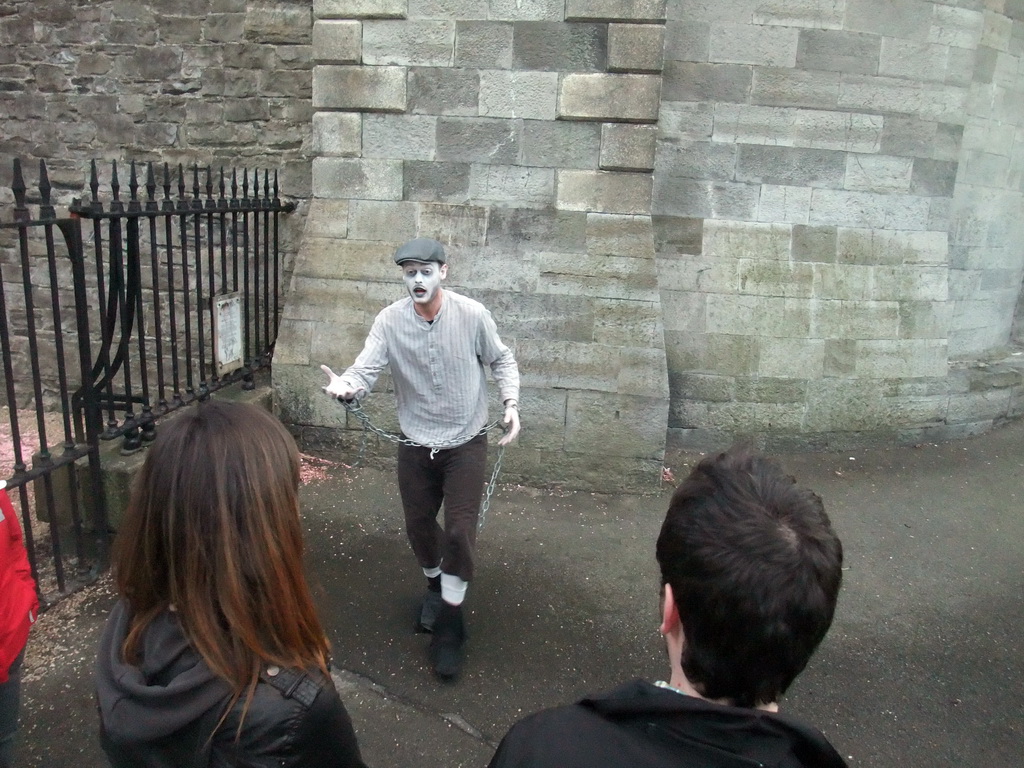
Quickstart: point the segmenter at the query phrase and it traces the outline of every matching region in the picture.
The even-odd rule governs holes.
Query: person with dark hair
[[[38,616],[39,604],[36,585],[31,570],[16,512],[6,492],[6,481],[0,481],[0,768],[9,768],[14,765],[14,750],[20,702],[21,668],[30,628]]]
[[[668,682],[650,683],[638,680],[569,706],[538,712],[514,725],[499,745],[489,768],[736,768],[771,765],[777,768],[841,768],[846,763],[818,730],[778,712],[778,701],[806,665],[831,625],[841,583],[843,551],[819,497],[787,476],[776,463],[739,447],[702,460],[675,491],[657,541],[656,552],[662,582],[660,619],[671,672]]]
[[[281,423],[264,409],[248,404],[208,401],[163,424],[134,483],[125,519],[114,546],[113,569],[121,600],[111,612],[100,641],[96,674],[101,743],[112,766],[161,768],[235,765],[364,767],[350,719],[329,674],[329,644],[317,614],[303,571],[303,542],[298,503],[299,457],[295,442]]]
[[[442,243],[428,238],[417,238],[399,246],[394,256],[409,295],[387,306],[376,316],[363,348],[353,364],[339,376],[326,365],[320,366],[330,379],[323,391],[339,400],[352,401],[368,393],[385,367],[390,367],[403,439],[398,448],[398,480],[409,542],[427,580],[427,590],[418,614],[417,629],[432,633],[429,655],[436,675],[450,681],[461,672],[467,633],[461,607],[474,572],[476,534],[486,473],[488,402],[486,369],[490,369],[500,393],[507,430],[498,445],[508,445],[519,433],[519,371],[512,352],[501,340],[490,312],[481,303],[442,287],[449,266]],[[443,503],[444,528],[436,520]]]

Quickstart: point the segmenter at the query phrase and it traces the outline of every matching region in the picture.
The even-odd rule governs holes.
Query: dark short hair
[[[751,707],[776,701],[806,665],[831,625],[841,582],[842,547],[818,495],[799,485],[774,462],[739,446],[714,457],[705,457],[675,490],[655,549],[663,581],[672,587],[685,637],[681,664],[688,679],[706,699],[729,699],[734,705]]]

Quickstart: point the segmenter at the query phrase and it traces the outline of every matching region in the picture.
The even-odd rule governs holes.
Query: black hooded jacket
[[[821,733],[786,716],[758,710],[718,705],[638,680],[622,686],[606,694],[585,699],[573,705],[543,711],[523,719],[509,730],[491,761],[489,768],[714,768],[843,768],[847,765]]]
[[[122,601],[114,607],[101,638],[97,662],[96,679],[102,745],[113,768],[187,768],[329,766],[333,768],[365,768],[350,720],[332,681],[318,670],[303,671],[267,666],[262,672],[252,701],[242,720],[245,693],[220,723],[231,694],[230,686],[213,672],[190,646],[172,612],[164,612],[149,625],[143,639],[139,666],[125,663],[120,654],[128,623],[128,606]]]

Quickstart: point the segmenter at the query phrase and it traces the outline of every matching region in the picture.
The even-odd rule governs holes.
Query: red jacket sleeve
[[[35,621],[38,610],[37,594],[15,509],[8,496],[6,490],[0,489],[0,683],[7,681],[9,668],[11,664],[25,646],[30,626]]]

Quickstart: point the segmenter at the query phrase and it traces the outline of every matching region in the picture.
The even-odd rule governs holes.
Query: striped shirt
[[[518,399],[520,382],[518,367],[511,350],[501,341],[491,314],[480,302],[444,289],[442,307],[431,323],[415,312],[413,300],[406,296],[385,308],[376,316],[361,353],[341,377],[351,386],[370,391],[382,370],[389,365],[394,384],[400,428],[408,438],[426,447],[454,447],[470,440],[486,425],[488,417],[487,365],[498,385],[501,400]]]

